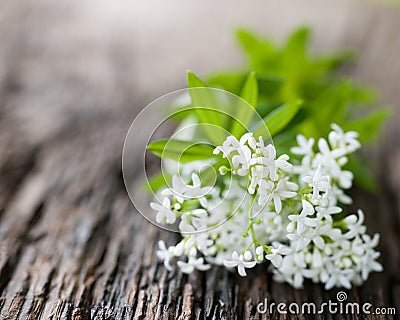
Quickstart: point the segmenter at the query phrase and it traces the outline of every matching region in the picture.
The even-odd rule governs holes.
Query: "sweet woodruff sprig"
[[[363,211],[359,210],[356,214],[347,214],[342,207],[353,200],[345,192],[353,184],[353,173],[343,168],[348,161],[348,156],[360,148],[357,131],[344,132],[338,125],[332,124],[332,129],[327,138],[308,139],[301,135],[297,135],[297,144],[290,149],[290,155],[284,154],[278,157],[275,147],[271,144],[266,144],[261,137],[257,141],[251,133],[245,133],[239,140],[230,135],[221,146],[216,147],[213,153],[227,160],[228,165],[221,166],[216,185],[203,187],[197,173],[181,176],[173,175],[171,187],[160,191],[161,203],[151,203],[151,207],[157,212],[156,222],[168,224],[178,223],[183,239],[175,245],[168,247],[160,240],[157,255],[171,271],[173,261],[183,273],[190,273],[195,270],[207,270],[214,264],[237,270],[241,276],[246,276],[247,270],[262,262],[269,261],[275,280],[286,282],[297,288],[301,288],[305,279],[323,283],[328,290],[335,286],[349,288],[366,280],[372,271],[382,271],[382,266],[377,260],[379,253],[375,249],[379,240],[379,235],[369,236],[365,231]]]
[[[382,123],[389,113],[383,108],[362,113],[354,108],[372,102],[371,90],[335,73],[338,66],[346,60],[349,55],[338,53],[321,56],[308,53],[309,30],[302,27],[290,35],[284,44],[275,44],[273,40],[255,35],[245,30],[238,30],[237,37],[247,58],[247,65],[239,71],[215,74],[203,81],[192,72],[188,72],[188,91],[180,96],[174,110],[182,111],[178,118],[180,122],[173,138],[152,142],[147,148],[165,160],[179,163],[179,170],[171,170],[167,165],[164,176],[153,176],[150,186],[157,193],[157,200],[150,205],[155,210],[157,223],[177,226],[183,238],[177,244],[168,247],[161,240],[157,254],[168,270],[176,266],[183,272],[189,273],[195,270],[208,270],[212,264],[225,266],[245,276],[250,269],[263,262],[267,263],[276,280],[289,283],[296,288],[301,288],[305,279],[325,285],[327,290],[335,286],[348,288],[366,280],[371,272],[383,270],[377,259],[380,255],[375,249],[379,241],[378,234],[371,237],[367,234],[362,209],[352,214],[344,208],[353,201],[346,191],[354,184],[373,191],[376,185],[368,167],[355,152],[365,143],[377,136]],[[210,182],[208,178],[212,169],[217,178]],[[182,129],[186,128],[188,135],[182,137]],[[200,126],[194,134],[192,130],[196,125]],[[204,172],[198,168],[208,167]]]

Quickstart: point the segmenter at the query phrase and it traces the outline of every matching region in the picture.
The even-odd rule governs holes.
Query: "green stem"
[[[250,245],[254,245],[254,249],[256,249],[257,245],[257,240],[255,234],[254,228],[253,226],[254,222],[254,218],[252,217],[252,213],[255,200],[255,195],[252,195],[252,200],[249,211],[249,225],[247,229],[249,230],[252,238],[252,241],[246,249],[247,250],[252,246]]]

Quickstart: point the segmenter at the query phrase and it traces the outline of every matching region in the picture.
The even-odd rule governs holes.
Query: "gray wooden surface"
[[[392,106],[392,116],[384,131],[383,139],[366,153],[383,187],[377,195],[354,190],[355,204],[365,209],[369,232],[381,232],[382,262],[386,271],[372,276],[364,286],[347,291],[349,301],[370,302],[377,307],[396,307],[400,313],[400,254],[399,250],[400,162],[399,121],[400,57],[400,7],[387,7],[367,2],[300,0],[239,2],[206,0],[200,3],[177,1],[60,1],[2,1],[0,5],[0,319],[67,319],[238,318],[259,319],[255,306],[266,298],[279,302],[325,301],[336,296],[337,289],[326,293],[319,285],[308,285],[301,291],[271,281],[264,265],[259,266],[245,279],[235,276],[220,268],[188,276],[177,273],[169,274],[155,259],[154,244],[159,238],[173,242],[175,235],[159,230],[145,221],[133,208],[123,187],[120,164],[123,141],[130,122],[143,106],[164,93],[184,87],[186,68],[201,74],[242,64],[242,60],[231,35],[235,26],[246,26],[281,39],[293,28],[301,24],[309,24],[315,31],[312,50],[320,52],[346,47],[354,48],[360,55],[359,63],[343,71],[355,78],[377,87],[382,94],[382,101]],[[262,318],[286,318],[277,313]],[[319,318],[331,318],[326,313]],[[370,318],[386,319],[375,315]]]

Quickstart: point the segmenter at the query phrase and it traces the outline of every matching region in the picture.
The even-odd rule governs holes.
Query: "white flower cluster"
[[[219,171],[221,175],[216,186],[202,186],[198,174],[192,174],[187,183],[175,174],[172,180],[172,187],[161,191],[162,204],[151,203],[151,207],[157,212],[157,222],[172,224],[177,223],[183,239],[174,246],[167,247],[161,240],[157,254],[164,263],[166,268],[171,270],[171,260],[180,259],[177,263],[182,272],[189,273],[196,269],[207,270],[211,264],[224,265],[229,268],[236,267],[240,275],[245,276],[247,269],[269,259],[275,280],[287,282],[296,288],[301,288],[305,279],[324,283],[327,290],[335,286],[349,288],[366,280],[371,271],[382,271],[382,266],[376,260],[380,254],[375,250],[380,236],[368,237],[364,223],[364,213],[359,209],[358,214],[346,215],[341,206],[351,203],[351,199],[344,191],[352,186],[353,174],[342,167],[348,162],[347,156],[361,147],[356,132],[344,132],[335,124],[327,139],[320,138],[316,146],[314,139],[307,139],[299,134],[297,138],[298,145],[291,148],[291,152],[297,160],[291,165],[288,154],[277,157],[275,147],[271,144],[266,145],[260,137],[258,141],[248,132],[238,140],[232,136],[228,137],[222,145],[215,148],[214,154],[220,154],[229,161],[229,166],[222,166]]]

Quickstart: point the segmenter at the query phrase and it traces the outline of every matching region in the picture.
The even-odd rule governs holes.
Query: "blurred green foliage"
[[[207,87],[205,86],[220,88],[240,96],[256,109],[259,115],[264,119],[279,153],[289,152],[289,147],[295,144],[295,137],[299,133],[316,139],[327,136],[331,124],[335,123],[347,130],[358,131],[361,142],[369,142],[377,135],[388,114],[387,108],[370,109],[375,102],[375,94],[372,89],[355,83],[337,72],[339,66],[354,59],[354,55],[348,52],[339,52],[322,56],[315,56],[309,53],[310,29],[302,27],[292,33],[282,45],[275,44],[271,39],[258,36],[247,30],[238,30],[236,34],[238,41],[246,56],[247,64],[242,70],[211,74],[205,81],[201,80],[192,72],[188,72],[188,88]],[[362,159],[354,157],[349,160],[348,168],[354,171],[356,183],[370,190],[376,188],[373,176]],[[194,113],[200,123],[209,123],[223,127],[239,138],[244,132],[244,127],[231,122],[230,128],[207,110],[194,109]],[[246,112],[238,110],[235,114],[245,126],[252,120]],[[195,97],[192,93],[192,102],[194,106],[200,102],[204,104],[205,100],[211,101],[212,97],[204,95]],[[213,143],[218,143],[215,132],[205,132]],[[186,111],[185,116],[193,114]]]

